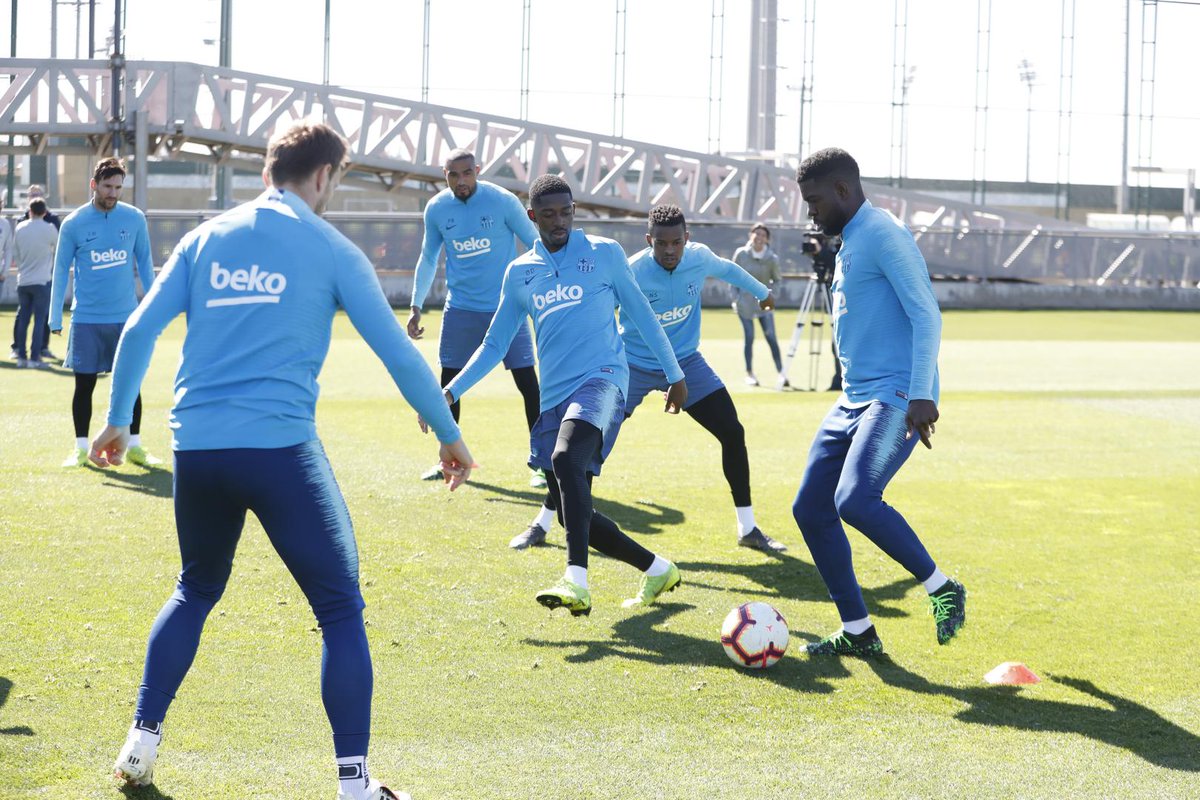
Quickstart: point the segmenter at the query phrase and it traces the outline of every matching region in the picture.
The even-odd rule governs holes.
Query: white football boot
[[[366,800],[413,800],[409,794],[402,792],[395,792],[384,786],[377,780],[372,778],[369,781],[365,796]],[[355,800],[352,795],[344,793],[340,790],[337,796],[338,800]]]
[[[153,774],[157,751],[157,742],[146,742],[131,731],[114,765],[114,776],[135,787],[147,786],[153,782]]]

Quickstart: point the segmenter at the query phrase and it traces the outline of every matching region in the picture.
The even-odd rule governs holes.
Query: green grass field
[[[706,310],[703,352],[728,383],[748,435],[758,522],[792,549],[781,559],[734,547],[734,517],[715,442],[687,417],[670,417],[645,404],[628,424],[595,487],[599,507],[646,545],[679,563],[686,583],[662,605],[631,613],[619,607],[638,582],[630,567],[595,556],[591,571],[595,609],[588,619],[548,613],[532,597],[564,568],[563,531],[556,527],[549,547],[516,554],[505,543],[529,523],[540,495],[527,487],[527,437],[516,390],[505,373],[492,375],[464,400],[464,435],[483,468],[456,494],[416,478],[437,451],[345,317],[337,320],[318,413],[319,428],[356,524],[375,673],[372,772],[418,799],[546,798],[1192,798],[1200,796],[1200,622],[1193,610],[1200,583],[1200,315],[1133,313],[946,313],[941,360],[942,412],[932,452],[919,447],[886,496],[909,518],[944,571],[962,578],[970,592],[968,626],[950,646],[938,647],[921,587],[857,533],[850,532],[859,576],[890,657],[877,662],[809,660],[802,644],[834,629],[838,620],[789,512],[809,442],[833,395],[744,388],[739,328],[730,312]],[[149,627],[178,570],[168,470],[58,468],[72,444],[69,372],[19,371],[6,360],[0,374],[0,799],[119,797],[108,771],[128,727]],[[169,715],[154,786],[130,797],[214,800],[278,797],[333,799],[332,749],[317,689],[321,640],[307,605],[254,523],[244,535],[229,589],[209,622],[198,658]],[[763,674],[733,668],[717,641],[721,620],[734,605],[756,599],[773,603],[788,619],[793,645],[781,663]],[[146,445],[167,456],[166,415],[183,326],[163,335],[144,388]],[[1044,682],[1020,689],[985,685],[984,673],[1010,659],[1028,664]],[[432,314],[421,351],[434,360],[438,317]],[[107,404],[108,379],[99,386],[93,434]],[[806,355],[793,368],[794,383],[805,383]],[[759,376],[772,373],[760,339]],[[10,330],[12,310],[0,314],[0,330]]]

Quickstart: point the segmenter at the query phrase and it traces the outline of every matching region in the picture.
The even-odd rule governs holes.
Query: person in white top
[[[48,209],[44,200],[38,197],[29,203],[28,218],[18,224],[13,235],[13,252],[18,274],[18,311],[14,328],[17,367],[45,368],[49,366],[41,357],[46,344],[45,333],[49,307],[54,254],[58,238],[58,229],[45,219]],[[32,340],[26,352],[27,331],[31,320],[33,324]]]

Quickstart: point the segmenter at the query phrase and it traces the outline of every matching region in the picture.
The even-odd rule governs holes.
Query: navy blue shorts
[[[614,383],[600,378],[593,378],[588,380],[568,398],[554,407],[541,413],[530,432],[531,450],[529,466],[534,469],[552,470],[551,458],[557,442],[559,430],[564,421],[574,419],[584,421],[598,428],[602,434],[600,446],[585,470],[594,475],[600,475],[602,464],[612,449],[625,415],[622,392]]]
[[[678,361],[683,370],[688,392],[687,400],[684,405],[685,410],[717,390],[724,388],[723,383],[698,351]],[[664,372],[646,370],[630,363],[629,368],[630,375],[629,386],[629,394],[625,406],[626,416],[631,415],[647,394],[653,391],[666,391],[670,386]]]
[[[447,307],[443,315],[439,344],[439,363],[442,368],[462,369],[482,342],[493,316],[492,312],[469,311]],[[523,321],[512,341],[503,361],[505,368],[509,370],[533,366],[535,362],[533,341],[527,322]]]
[[[243,448],[175,452],[174,489],[175,515],[183,567],[179,577],[180,584],[215,601],[225,589],[247,511],[256,515],[272,544],[305,595],[319,623],[328,624],[357,613],[366,607],[359,588],[357,549],[349,513],[319,439],[289,447],[269,449]]]
[[[118,344],[125,323],[82,323],[72,321],[69,328],[67,351],[63,366],[81,374],[95,374],[111,372]]]

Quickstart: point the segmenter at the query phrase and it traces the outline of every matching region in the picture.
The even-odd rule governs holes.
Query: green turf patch
[[[1084,797],[1190,798],[1200,778],[1200,704],[1193,665],[1200,626],[1189,609],[1200,580],[1200,317],[1174,314],[947,313],[942,358],[942,416],[932,452],[919,448],[886,494],[918,531],[941,567],[962,579],[970,592],[968,624],[959,640],[939,648],[920,585],[855,531],[849,532],[858,574],[890,658],[876,663],[809,660],[801,646],[837,627],[836,615],[789,511],[811,437],[834,396],[743,386],[740,329],[731,312],[705,310],[703,351],[729,386],[748,434],[756,512],[764,530],[792,547],[780,558],[735,547],[734,516],[715,441],[691,421],[644,403],[626,425],[595,489],[598,507],[646,545],[679,563],[685,584],[661,605],[630,613],[619,604],[636,592],[638,575],[624,565],[595,556],[590,576],[595,610],[588,619],[549,613],[532,598],[563,571],[563,533],[556,526],[546,547],[514,554],[504,544],[530,522],[541,497],[528,487],[527,440],[518,393],[502,370],[485,379],[463,402],[464,433],[482,468],[459,493],[416,479],[437,454],[380,365],[343,317],[337,320],[317,420],[357,529],[376,680],[371,771],[417,798],[741,798],[751,794],[821,798]],[[0,798],[120,798],[107,773],[130,721],[147,633],[179,570],[167,469],[63,470],[57,464],[72,446],[70,373],[21,371],[0,363],[0,419],[6,432],[0,474]],[[301,594],[253,520],[244,533],[228,590],[210,619],[197,660],[169,715],[154,788],[128,794],[146,798],[334,797],[332,749],[317,690],[321,637]],[[788,620],[793,645],[780,664],[760,675],[731,666],[717,638],[728,610],[751,599],[773,603]],[[144,387],[144,439],[153,452],[169,454],[166,418],[183,329],[180,322],[163,334]],[[1022,689],[986,686],[981,677],[1002,661],[1024,661],[1044,682]],[[421,350],[433,361],[439,316],[431,313]],[[773,377],[762,340],[755,358],[760,377]],[[107,402],[107,379],[97,389],[94,432]],[[791,373],[808,377],[806,350]],[[789,339],[791,317],[782,312],[779,329]]]

